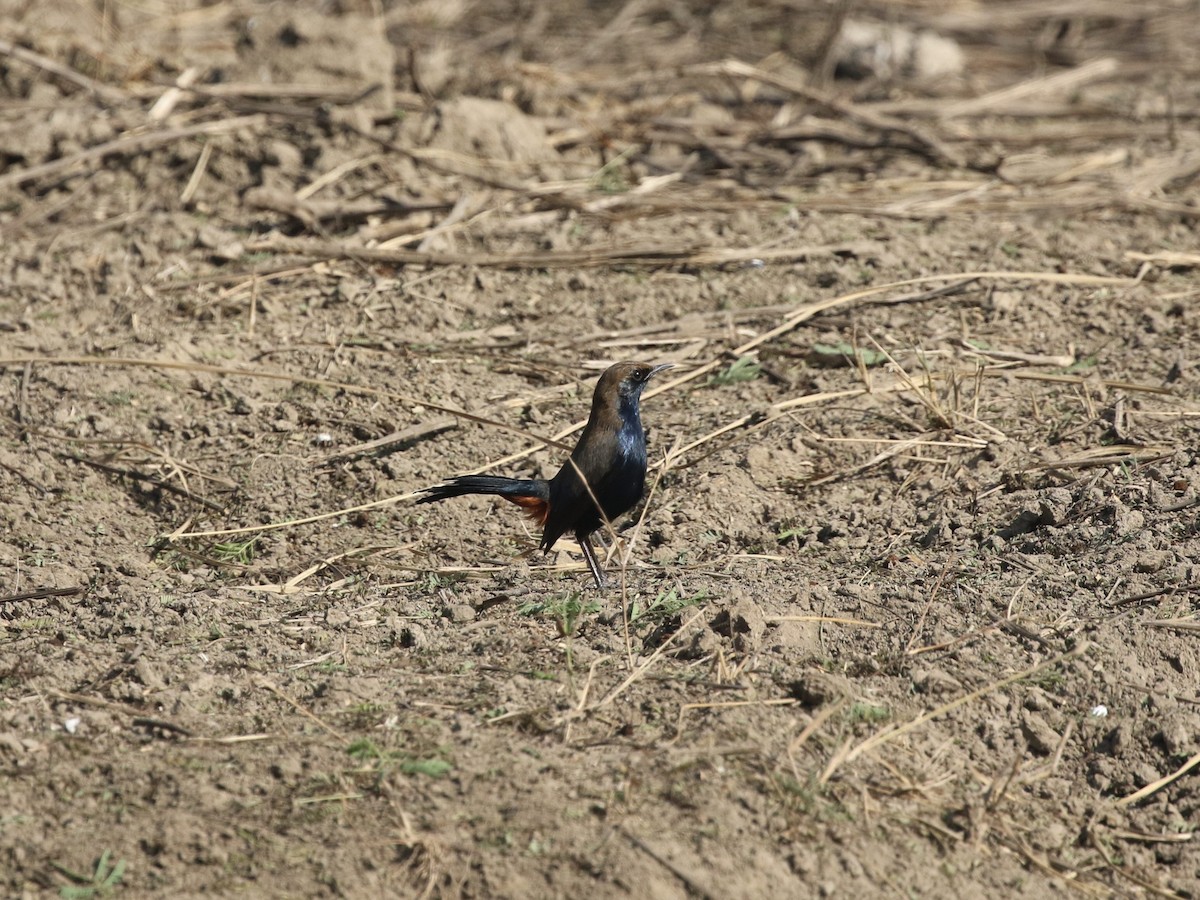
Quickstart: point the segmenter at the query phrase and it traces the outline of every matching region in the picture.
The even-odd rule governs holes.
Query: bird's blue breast
[[[621,416],[622,424],[616,436],[616,451],[611,469],[606,480],[606,495],[603,502],[606,516],[615,518],[633,506],[642,497],[647,460],[645,434],[635,405],[631,412],[622,403]]]
[[[644,469],[647,460],[645,434],[640,418],[636,397],[635,399],[622,398],[620,411],[621,427],[617,435],[618,454],[630,464]]]

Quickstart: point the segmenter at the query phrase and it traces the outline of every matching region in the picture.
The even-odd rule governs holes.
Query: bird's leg
[[[595,581],[597,588],[602,591],[606,589],[607,585],[607,580],[603,571],[597,559],[588,535],[576,536],[589,569]]]
[[[592,533],[589,539],[594,541],[596,546],[593,548],[598,550],[598,558],[603,559],[606,564],[610,561],[616,545],[615,542],[611,543],[605,533],[604,527],[602,529]],[[615,534],[610,523],[606,521],[604,525],[610,533]]]

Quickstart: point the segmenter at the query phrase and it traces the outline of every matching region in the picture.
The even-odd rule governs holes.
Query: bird
[[[673,366],[624,361],[616,363],[604,371],[595,387],[589,418],[574,451],[552,479],[521,479],[492,475],[467,475],[447,479],[442,483],[422,490],[417,503],[431,503],[462,495],[496,495],[523,508],[543,528],[539,549],[546,553],[567,531],[575,535],[597,588],[603,591],[608,584],[591,542],[591,535],[632,508],[643,496],[647,462],[646,433],[640,417],[640,402],[643,391],[652,377]]]

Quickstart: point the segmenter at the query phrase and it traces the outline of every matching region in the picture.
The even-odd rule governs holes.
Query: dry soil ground
[[[1198,496],[1200,7],[1194,2],[1094,3],[501,3],[9,2],[0,21],[0,892],[6,896],[931,896],[1200,896],[1200,693]],[[414,507],[412,492],[454,472],[552,473],[585,413],[595,373],[620,357],[678,363],[643,404],[655,464],[652,497],[622,528],[621,588],[598,595],[572,547],[527,556],[537,537],[513,508],[481,499]],[[931,79],[896,64],[854,82],[835,76],[842,18],[937,33],[963,49],[963,70]]]

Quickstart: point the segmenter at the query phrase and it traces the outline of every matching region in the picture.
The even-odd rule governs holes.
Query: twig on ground
[[[402,429],[380,438],[333,452],[316,461],[317,465],[326,466],[356,457],[379,453],[394,447],[410,444],[455,428],[458,424],[458,419],[453,416],[443,416]]]
[[[617,247],[595,247],[582,249],[542,251],[533,253],[495,254],[471,252],[441,252],[378,247],[362,247],[322,240],[268,238],[246,244],[247,252],[282,253],[304,258],[335,259],[353,259],[365,262],[399,265],[446,266],[469,266],[519,270],[523,269],[588,268],[611,266],[663,267],[668,266],[697,266],[704,267],[758,260],[773,261],[795,261],[828,253],[824,248],[802,247],[775,250],[760,248],[733,249],[681,243],[648,243]]]
[[[734,59],[719,62],[686,67],[685,72],[693,74],[748,78],[803,98],[860,125],[885,133],[892,132],[903,135],[911,140],[917,149],[939,162],[961,167],[966,164],[962,154],[923,129],[896,118],[881,114],[843,100],[788,76],[773,73]]]
[[[1111,58],[1101,58],[1092,60],[1078,67],[1046,76],[1034,78],[980,96],[946,104],[939,111],[940,118],[947,119],[978,114],[999,105],[1041,94],[1069,93],[1090,82],[1112,77],[1119,68],[1118,60]]]
[[[146,483],[158,488],[178,495],[220,513],[226,509],[225,505],[193,492],[184,487],[177,486],[164,479],[134,470],[60,451],[56,451],[54,455],[60,458],[80,463],[114,475]]]
[[[883,627],[883,623],[873,621],[842,617],[815,615],[774,615],[765,617],[767,622],[823,622],[876,629]]]
[[[112,156],[139,154],[160,146],[197,136],[222,134],[243,129],[257,129],[266,124],[266,116],[252,115],[233,119],[225,119],[158,131],[127,135],[55,160],[13,171],[0,176],[0,191],[17,187],[44,177],[69,173],[78,167]]]
[[[20,593],[0,596],[0,605],[10,603],[44,599],[55,597],[63,597],[74,596],[84,593],[87,589],[86,585],[60,588],[46,588]]]
[[[126,91],[97,81],[73,69],[34,51],[20,47],[6,40],[0,39],[0,54],[18,60],[43,71],[59,79],[91,92],[105,102],[113,105],[127,103],[132,97]]]

